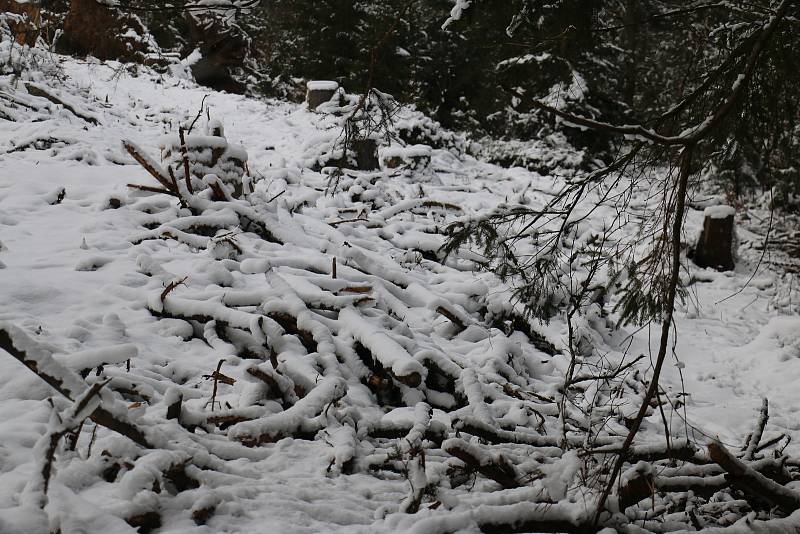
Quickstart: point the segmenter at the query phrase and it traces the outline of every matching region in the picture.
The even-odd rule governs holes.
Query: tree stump
[[[735,265],[733,255],[734,219],[735,209],[729,206],[721,205],[706,208],[704,212],[705,219],[703,229],[695,250],[694,261],[699,267],[709,267],[724,271],[733,270]]]
[[[379,169],[378,149],[376,140],[367,138],[368,139],[356,139],[352,141],[352,149],[356,156],[357,170],[368,171]]]
[[[389,169],[402,169],[412,171],[423,171],[429,167],[431,161],[432,151],[431,147],[427,145],[414,145],[403,147],[386,147],[382,149],[381,158],[385,167]]]
[[[320,105],[331,100],[339,87],[338,83],[334,81],[311,81],[307,83],[307,90],[306,99],[309,109],[313,111]]]

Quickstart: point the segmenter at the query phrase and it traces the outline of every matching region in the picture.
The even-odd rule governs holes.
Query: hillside
[[[547,324],[527,318],[508,285],[482,269],[479,253],[463,248],[445,258],[441,251],[448,224],[488,214],[502,203],[543,206],[570,177],[567,172],[550,175],[488,164],[467,153],[468,142],[411,109],[400,112],[395,127],[423,133],[427,148],[384,146],[380,171],[346,171],[333,191],[325,164],[341,131],[341,117],[299,105],[210,91],[187,79],[118,64],[50,56],[52,72],[25,83],[10,76],[0,78],[0,380],[0,532],[195,532],[465,532],[586,525],[597,495],[596,481],[585,480],[589,467],[605,462],[609,453],[583,454],[582,446],[614,451],[626,434],[625,420],[637,409],[647,382],[656,329],[614,326],[613,303],[580,322],[586,380],[564,404],[561,388],[568,363],[567,323],[558,315]],[[704,451],[710,437],[739,452],[769,397],[769,420],[760,442],[796,456],[800,338],[796,281],[758,250],[769,211],[739,209],[739,256],[735,272],[719,273],[687,264],[688,300],[677,309],[675,350],[662,383],[664,393],[636,440],[637,454],[655,469],[686,477],[722,477]],[[174,196],[127,186],[161,187],[123,146],[123,141],[161,166],[164,147],[178,154],[177,127],[196,122],[187,144],[194,153],[218,147],[222,125],[229,157],[246,161],[244,193],[207,181],[182,204]],[[743,518],[768,519],[768,510],[729,506],[698,491],[692,501],[703,525],[720,527]],[[691,243],[700,231],[704,207],[719,201],[707,192],[697,190],[683,241]],[[674,490],[651,508],[669,506],[667,522],[691,524]],[[665,427],[671,444],[698,465],[696,471],[669,463]],[[599,229],[615,209],[603,203],[588,216],[587,233]],[[68,436],[53,458],[47,453],[52,436]],[[56,394],[41,376],[50,376],[64,395]],[[635,190],[646,208],[649,191]]]

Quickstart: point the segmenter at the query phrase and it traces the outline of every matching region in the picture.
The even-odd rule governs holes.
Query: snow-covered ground
[[[473,509],[496,506],[499,514],[545,490],[555,499],[566,492],[574,459],[517,458],[521,472],[543,471],[542,480],[492,498],[495,482],[484,480],[443,491],[423,503],[418,516],[400,514],[416,484],[442,479],[450,461],[438,446],[428,451],[428,468],[410,469],[411,476],[369,469],[394,451],[366,438],[370,425],[434,428],[417,403],[433,406],[431,419],[447,429],[456,417],[514,420],[521,430],[536,428],[531,401],[501,399],[499,380],[553,399],[567,358],[542,352],[520,331],[508,335],[485,322],[486,313],[511,309],[507,290],[493,276],[471,269],[468,252],[443,264],[435,260],[443,226],[458,217],[483,213],[504,201],[555,189],[559,180],[520,169],[504,169],[443,150],[434,150],[431,169],[406,175],[390,170],[344,178],[340,193],[326,196],[327,176],[310,169],[338,133],[331,118],[309,112],[304,106],[212,92],[185,80],[140,71],[138,76],[115,64],[60,59],[64,80],[44,82],[99,124],[32,96],[17,111],[21,121],[0,121],[0,322],[18,326],[66,365],[80,371],[82,362],[105,362],[104,375],[130,380],[142,395],[125,399],[132,418],[161,424],[168,401],[180,393],[192,418],[211,415],[212,373],[224,359],[220,372],[237,380],[234,385],[219,383],[216,411],[251,409],[255,418],[282,410],[278,402],[252,403],[265,386],[247,374],[254,361],[235,355],[234,346],[214,336],[214,328],[255,329],[238,315],[198,333],[182,318],[232,306],[243,316],[287,313],[296,318],[296,328],[314,333],[313,348],[277,331],[277,368],[294,380],[294,390],[283,392],[288,404],[312,390],[321,396],[348,387],[336,415],[311,410],[307,419],[324,418],[315,440],[287,439],[251,448],[199,431],[203,448],[213,452],[209,469],[191,472],[203,486],[169,496],[152,488],[164,450],[139,455],[126,439],[86,423],[74,452],[60,452],[48,494],[48,519],[35,513],[26,495],[38,469],[34,449],[51,419],[50,388],[13,358],[0,353],[0,533],[46,531],[45,520],[67,532],[133,532],[123,519],[154,508],[160,511],[163,532],[366,532],[469,527]],[[664,387],[687,405],[667,412],[675,436],[687,432],[700,445],[710,436],[739,448],[766,396],[771,416],[765,439],[783,432],[796,439],[800,406],[800,317],[791,314],[787,277],[764,268],[750,281],[759,253],[743,248],[736,272],[723,274],[691,267],[690,300],[679,309],[674,363],[665,370]],[[260,213],[282,245],[240,230],[233,237],[241,252],[214,253],[225,241],[205,235],[183,240],[152,238],[175,226],[179,214],[174,197],[128,190],[129,183],[155,185],[151,177],[122,150],[121,139],[130,139],[156,158],[162,137],[196,116],[204,97],[212,118],[223,122],[228,142],[242,144],[262,202]],[[370,374],[344,339],[358,340],[397,381],[397,408],[387,415],[361,378]],[[424,382],[427,362],[432,360],[466,392],[468,404]],[[648,354],[658,332],[631,328],[630,355]],[[557,347],[565,346],[566,326],[557,321],[531,327]],[[258,420],[234,423],[229,436],[257,436],[279,424],[273,417],[263,430]],[[646,441],[664,434],[657,410],[645,426]],[[115,476],[102,476],[112,459],[137,456]],[[216,508],[206,525],[198,525],[191,512],[207,507]],[[703,212],[690,213],[688,234],[698,231]],[[168,283],[187,279],[160,299]],[[625,352],[608,341],[607,351]],[[330,276],[335,257],[339,277]]]

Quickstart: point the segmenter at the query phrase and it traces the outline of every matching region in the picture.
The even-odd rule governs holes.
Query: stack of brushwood
[[[595,532],[607,527],[630,532],[692,531],[734,525],[755,530],[798,529],[800,497],[790,486],[800,475],[800,460],[782,455],[788,436],[766,434],[767,405],[741,451],[714,442],[703,445],[651,425],[627,452],[623,476],[602,511],[595,510],[612,461],[620,453],[630,419],[647,386],[647,376],[631,362],[586,352],[572,356],[588,364],[565,385],[561,375],[568,359],[560,341],[549,336],[470,269],[469,255],[445,259],[436,254],[443,241],[442,224],[460,214],[462,208],[437,196],[441,191],[368,173],[344,175],[339,194],[352,200],[351,208],[328,208],[329,221],[303,215],[313,204],[287,204],[257,188],[253,192],[193,171],[187,136],[166,168],[130,141],[124,147],[158,183],[135,186],[119,209],[133,211],[144,228],[131,238],[140,272],[156,282],[143,305],[164,328],[188,340],[199,339],[220,357],[212,370],[184,360],[180,371],[138,361],[135,352],[119,349],[84,355],[68,367],[43,344],[13,325],[0,322],[0,347],[49,384],[62,399],[52,403],[57,416],[36,448],[40,468],[25,493],[25,506],[42,507],[63,449],[74,449],[89,427],[92,435],[85,461],[119,499],[132,501],[135,511],[122,518],[145,532],[159,527],[171,500],[192,504],[191,518],[201,525],[238,493],[227,486],[252,483],[249,478],[233,476],[245,460],[255,461],[282,439],[314,440],[328,451],[328,476],[371,475],[380,478],[403,477],[409,493],[386,518],[386,529],[445,532],[476,527],[485,532]],[[170,273],[172,266],[198,265],[214,282],[193,284],[194,272]],[[662,392],[652,413],[677,407],[683,397]],[[188,378],[206,377],[210,390],[185,386]],[[322,196],[324,176],[304,188]]]

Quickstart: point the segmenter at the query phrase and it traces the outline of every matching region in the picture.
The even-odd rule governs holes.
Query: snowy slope
[[[476,454],[504,454],[530,482],[502,493],[485,477],[457,487],[446,474],[456,463],[445,451],[465,446],[453,432],[463,420],[508,428],[527,436],[555,438],[554,403],[567,358],[546,348],[563,349],[567,328],[560,322],[528,325],[538,335],[500,330],[492,319],[514,311],[507,289],[491,275],[477,271],[468,250],[445,262],[436,261],[444,226],[459,217],[481,214],[505,201],[541,202],[562,180],[518,169],[502,169],[447,150],[434,150],[430,170],[407,174],[387,170],[346,176],[337,195],[326,195],[327,176],[311,169],[338,134],[334,118],[309,112],[303,106],[211,92],[188,81],[143,71],[135,76],[118,65],[60,59],[64,79],[38,81],[72,104],[82,116],[16,89],[27,105],[14,108],[18,121],[0,121],[0,324],[14,324],[65,366],[78,372],[105,363],[100,374],[131,386],[126,397],[116,396],[134,421],[151,425],[160,436],[182,436],[197,448],[168,446],[142,453],[123,437],[85,423],[74,452],[60,451],[48,494],[47,517],[35,511],[36,443],[52,425],[51,389],[11,356],[0,359],[0,532],[36,532],[58,527],[63,532],[133,532],[123,520],[158,509],[162,532],[232,532],[431,531],[474,527],[473,514],[514,514],[513,506],[546,494],[556,501],[567,495],[578,465],[576,457],[530,457],[522,444]],[[744,249],[737,273],[723,274],[692,268],[692,299],[679,311],[676,357],[683,365],[668,368],[664,388],[688,405],[668,412],[673,436],[686,435],[702,445],[710,435],[737,447],[751,427],[764,396],[772,401],[768,435],[797,435],[800,398],[793,391],[800,369],[800,321],[785,304],[786,278],[765,270],[747,284],[758,253]],[[121,139],[131,139],[157,159],[162,136],[195,117],[205,97],[212,118],[223,122],[228,140],[247,149],[249,174],[258,180],[250,218],[262,221],[280,243],[270,242],[240,227],[245,208],[235,201],[202,214],[197,225],[218,224],[210,234],[177,235],[193,221],[172,197],[130,190],[126,183],[155,185],[151,177],[123,151]],[[650,353],[649,331],[632,329],[596,341],[611,359]],[[178,492],[154,487],[166,465],[187,464],[187,450],[198,459],[189,472],[202,486]],[[202,428],[187,438],[163,415],[179,394],[184,398],[183,422]],[[656,410],[645,427],[643,443],[662,443],[662,419]],[[222,360],[221,373],[236,380],[230,385],[210,378]],[[433,498],[417,494],[422,484],[442,487]],[[636,408],[635,383],[632,388],[623,411]],[[378,466],[403,462],[409,475]],[[702,212],[692,212],[688,229],[696,232]],[[204,526],[193,512],[214,510]],[[624,427],[615,422],[608,437],[624,436]],[[251,370],[255,366],[272,379],[269,386]],[[208,422],[214,415],[232,417],[224,424]],[[308,435],[309,439],[282,438],[281,432]],[[435,446],[424,436],[445,433]],[[409,506],[421,508],[416,515],[402,514]],[[429,452],[420,467],[419,447]],[[166,295],[165,286],[184,280]],[[232,230],[234,247],[223,237]]]

